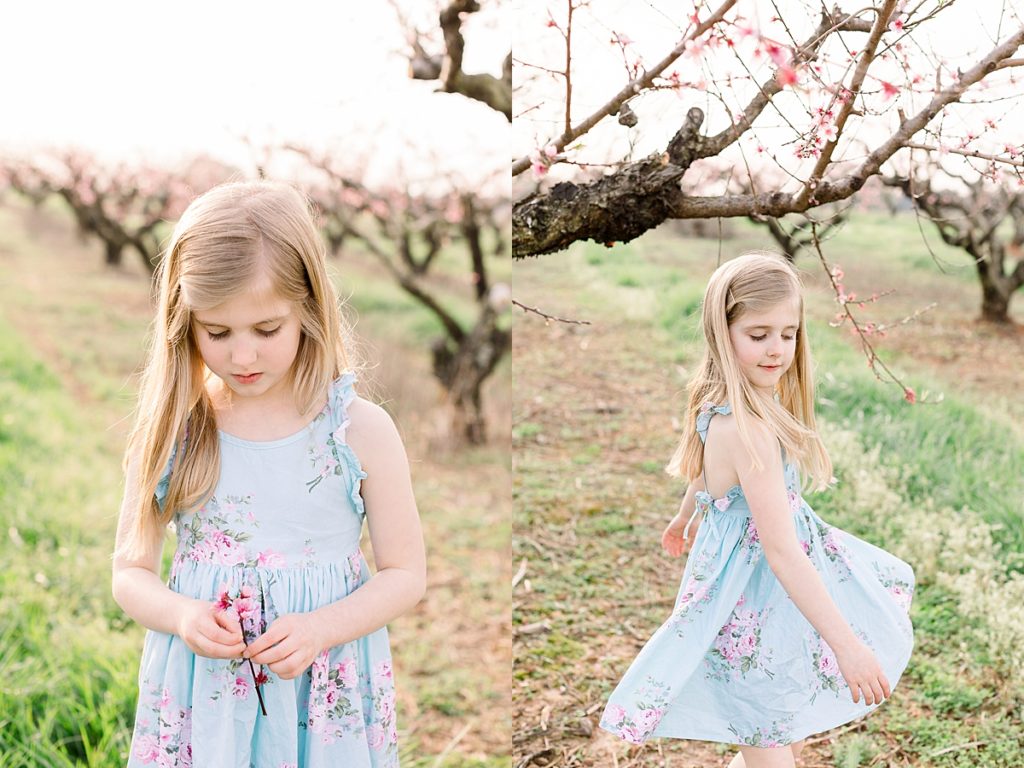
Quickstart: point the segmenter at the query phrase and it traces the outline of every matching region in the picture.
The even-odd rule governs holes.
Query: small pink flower
[[[247,699],[249,695],[250,689],[249,681],[240,676],[235,679],[232,692],[235,698],[242,699]]]
[[[374,750],[378,750],[385,744],[385,732],[383,727],[376,723],[372,723],[366,730],[367,739],[369,747]]]
[[[391,662],[387,660],[379,662],[376,666],[374,673],[375,677],[387,680],[392,679],[392,673]]]
[[[722,511],[726,511],[730,506],[732,502],[732,499],[728,497],[724,497],[714,501],[714,505],[718,510]]]
[[[144,734],[135,741],[134,755],[144,763],[150,763],[156,761],[163,750],[155,736],[151,734]]]
[[[795,68],[788,66],[782,66],[778,68],[776,75],[776,80],[781,87],[791,86],[796,85],[799,81],[798,75]]]
[[[905,399],[909,404],[915,404],[917,399],[916,393],[913,389],[909,387],[905,387],[904,391]]]
[[[652,732],[662,718],[664,711],[660,709],[652,708],[639,710],[635,719],[638,727],[645,733]]]
[[[620,738],[637,745],[642,744],[644,740],[643,735],[640,730],[632,726],[622,726],[619,731]]]
[[[393,717],[395,713],[395,706],[394,695],[391,693],[387,693],[378,701],[378,708],[380,712],[382,721],[390,721]]]
[[[620,723],[626,716],[626,710],[618,704],[609,704],[606,711],[605,715],[609,722],[616,724]]]
[[[354,688],[358,681],[355,661],[350,658],[346,658],[334,666],[338,674],[338,684],[343,688]]]
[[[882,81],[883,96],[885,100],[889,100],[898,95],[899,91],[897,87],[890,83],[885,81]]]
[[[259,553],[257,557],[257,564],[262,567],[271,568],[281,568],[286,567],[286,558],[281,554],[271,549],[267,549]]]

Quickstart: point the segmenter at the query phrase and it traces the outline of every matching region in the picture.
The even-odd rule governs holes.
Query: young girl
[[[325,270],[324,249],[303,196],[284,184],[256,182],[223,184],[194,200],[177,224],[160,268],[158,310],[135,423],[126,452],[126,490],[118,527],[113,576],[113,596],[126,613],[147,628],[139,678],[140,693],[128,766],[315,768],[398,765],[394,692],[386,623],[417,604],[425,588],[424,547],[403,444],[384,410],[357,396],[347,360],[336,296]],[[173,521],[178,542],[166,587],[159,577],[164,530]],[[364,516],[368,521],[377,570],[372,579],[358,545]]]
[[[740,744],[730,768],[770,768],[794,766],[805,737],[838,726],[869,712],[887,697],[909,661],[913,640],[908,613],[914,582],[912,568],[892,555],[825,523],[801,497],[800,475],[811,478],[814,489],[826,488],[832,480],[831,462],[816,429],[811,361],[798,276],[786,261],[770,254],[750,253],[723,264],[712,275],[704,297],[702,319],[707,348],[689,388],[688,427],[667,470],[690,480],[681,508],[662,534],[662,546],[672,557],[687,551],[695,519],[699,525],[672,615],[645,645],[609,699],[600,726],[637,745],[655,735]]]

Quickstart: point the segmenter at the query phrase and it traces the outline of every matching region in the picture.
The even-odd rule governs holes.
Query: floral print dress
[[[246,643],[254,641],[279,616],[310,611],[342,599],[368,580],[370,571],[358,545],[365,512],[359,486],[366,475],[346,441],[347,409],[354,397],[354,376],[349,372],[333,382],[327,405],[304,430],[279,440],[257,443],[220,432],[221,473],[212,498],[193,514],[176,513],[177,544],[168,587],[182,595],[233,606],[239,614]],[[383,628],[351,642],[322,651],[305,674],[283,681],[268,668],[235,659],[211,659],[195,655],[178,636],[149,631],[146,635],[139,676],[140,693],[128,766],[170,768],[387,768],[398,765],[394,688],[387,631]],[[162,504],[169,479],[166,474],[156,492]]]
[[[792,601],[767,564],[751,512],[740,486],[735,486],[718,500],[705,491],[696,493],[696,507],[704,516],[688,559],[673,613],[642,649],[610,696],[600,726],[634,745],[658,736],[702,740],[768,748],[783,746],[853,720],[876,707],[853,702],[833,652]],[[796,535],[844,618],[875,654],[893,689],[908,663],[914,642],[908,613],[915,583],[911,566],[891,554],[824,522],[801,497],[796,466],[785,462],[785,479]],[[705,404],[697,416],[697,430],[703,442],[712,416],[730,413],[730,407]]]

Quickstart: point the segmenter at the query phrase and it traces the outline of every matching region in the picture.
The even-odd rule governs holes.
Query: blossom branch
[[[641,75],[631,80],[611,99],[595,112],[575,127],[568,130],[552,142],[556,153],[561,151],[570,143],[588,132],[606,117],[617,114],[622,104],[641,90],[649,88],[657,77],[684,53],[687,43],[703,35],[722,20],[727,12],[735,5],[736,0],[726,0],[722,5],[677,44],[668,55]],[[518,159],[512,165],[512,177],[517,176],[531,166],[530,157],[526,156]]]

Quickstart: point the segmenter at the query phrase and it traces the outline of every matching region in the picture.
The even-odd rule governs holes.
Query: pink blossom
[[[897,87],[886,81],[882,81],[883,96],[886,101],[898,95],[899,91]]]
[[[898,17],[890,24],[889,29],[896,32],[902,32],[904,29],[904,21],[902,17]]]
[[[781,68],[788,64],[790,58],[788,52],[781,46],[774,42],[766,41],[764,44],[764,51],[771,59],[776,66]]]
[[[911,404],[915,404],[917,399],[914,389],[909,387],[905,387],[904,390],[905,400]]]
[[[798,82],[797,72],[795,68],[787,66],[780,66],[776,74],[776,80],[781,87],[796,85]]]
[[[387,680],[392,679],[392,674],[391,661],[385,660],[378,663],[375,668],[374,673],[375,677]]]

